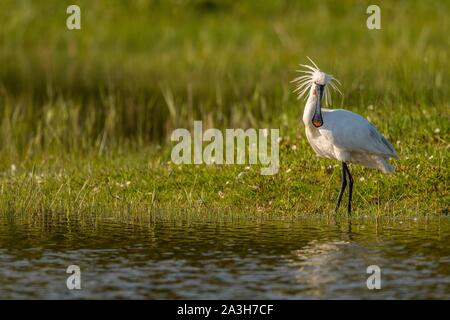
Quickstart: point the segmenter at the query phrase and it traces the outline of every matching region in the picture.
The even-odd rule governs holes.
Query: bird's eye
[[[314,84],[320,87],[324,87],[325,85],[324,83],[323,85],[315,81]]]

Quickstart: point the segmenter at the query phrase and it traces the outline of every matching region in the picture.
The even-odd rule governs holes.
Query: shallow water
[[[302,219],[287,221],[224,221],[220,222],[192,221],[155,221],[137,224],[122,223],[111,220],[87,221],[6,218],[0,217],[0,299],[31,298],[47,299],[68,298],[122,298],[155,299],[178,298],[209,299],[273,299],[363,298],[367,299],[394,298],[406,299],[427,298],[450,299],[450,219],[374,221],[370,220],[337,221],[333,219]],[[369,275],[365,271],[370,264],[381,267],[381,290],[369,290],[365,284]],[[81,290],[68,290],[66,285],[68,265],[78,265],[81,270]]]

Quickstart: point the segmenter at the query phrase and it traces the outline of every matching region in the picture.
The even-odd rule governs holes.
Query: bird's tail
[[[381,136],[381,139],[384,145],[389,149],[390,153],[389,155],[393,157],[394,158],[399,159],[399,157],[395,150],[395,149],[392,145],[385,137]]]
[[[395,167],[393,165],[389,164],[385,165],[382,169],[382,172],[386,174],[391,173],[395,171]]]
[[[385,158],[384,156],[380,162],[379,160],[379,168],[382,172],[386,174],[391,173],[395,171],[395,167],[391,164],[389,162],[389,158],[387,155]]]

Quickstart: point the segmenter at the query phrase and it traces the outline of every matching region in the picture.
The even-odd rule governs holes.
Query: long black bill
[[[323,120],[321,112],[321,102],[324,91],[324,89],[325,85],[319,85],[319,96],[315,107],[314,114],[312,118],[312,124],[317,128],[322,126],[323,124]]]

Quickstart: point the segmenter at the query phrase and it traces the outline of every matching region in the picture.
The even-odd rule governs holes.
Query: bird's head
[[[297,71],[303,74],[293,80],[296,85],[294,92],[298,94],[298,98],[305,97],[305,99],[312,95],[315,101],[316,107],[312,122],[315,127],[319,127],[323,125],[323,122],[320,109],[323,96],[325,96],[326,105],[331,104],[331,96],[329,88],[330,88],[342,94],[337,85],[341,83],[331,75],[327,74],[319,69],[319,67],[308,57],[313,66],[301,64],[305,69]]]
[[[311,94],[315,94],[321,99],[325,95],[326,104],[331,103],[331,96],[329,88],[330,88],[342,94],[338,87],[339,81],[331,75],[321,71],[319,67],[308,57],[307,57],[313,65],[309,65],[301,64],[300,66],[306,69],[301,70],[296,71],[303,74],[291,81],[297,85],[294,91],[298,95],[298,99],[304,97],[305,99]]]
[[[314,84],[319,85],[325,86],[326,85],[331,81],[332,81],[333,77],[323,72],[319,69],[317,69],[311,74],[311,78]]]
[[[312,82],[311,88],[312,94],[318,97],[319,102],[321,102],[324,94],[326,91],[326,86],[330,83],[333,78],[332,76],[325,73],[318,69],[316,70],[315,70],[311,76]],[[328,106],[328,97],[326,97],[326,102]]]

